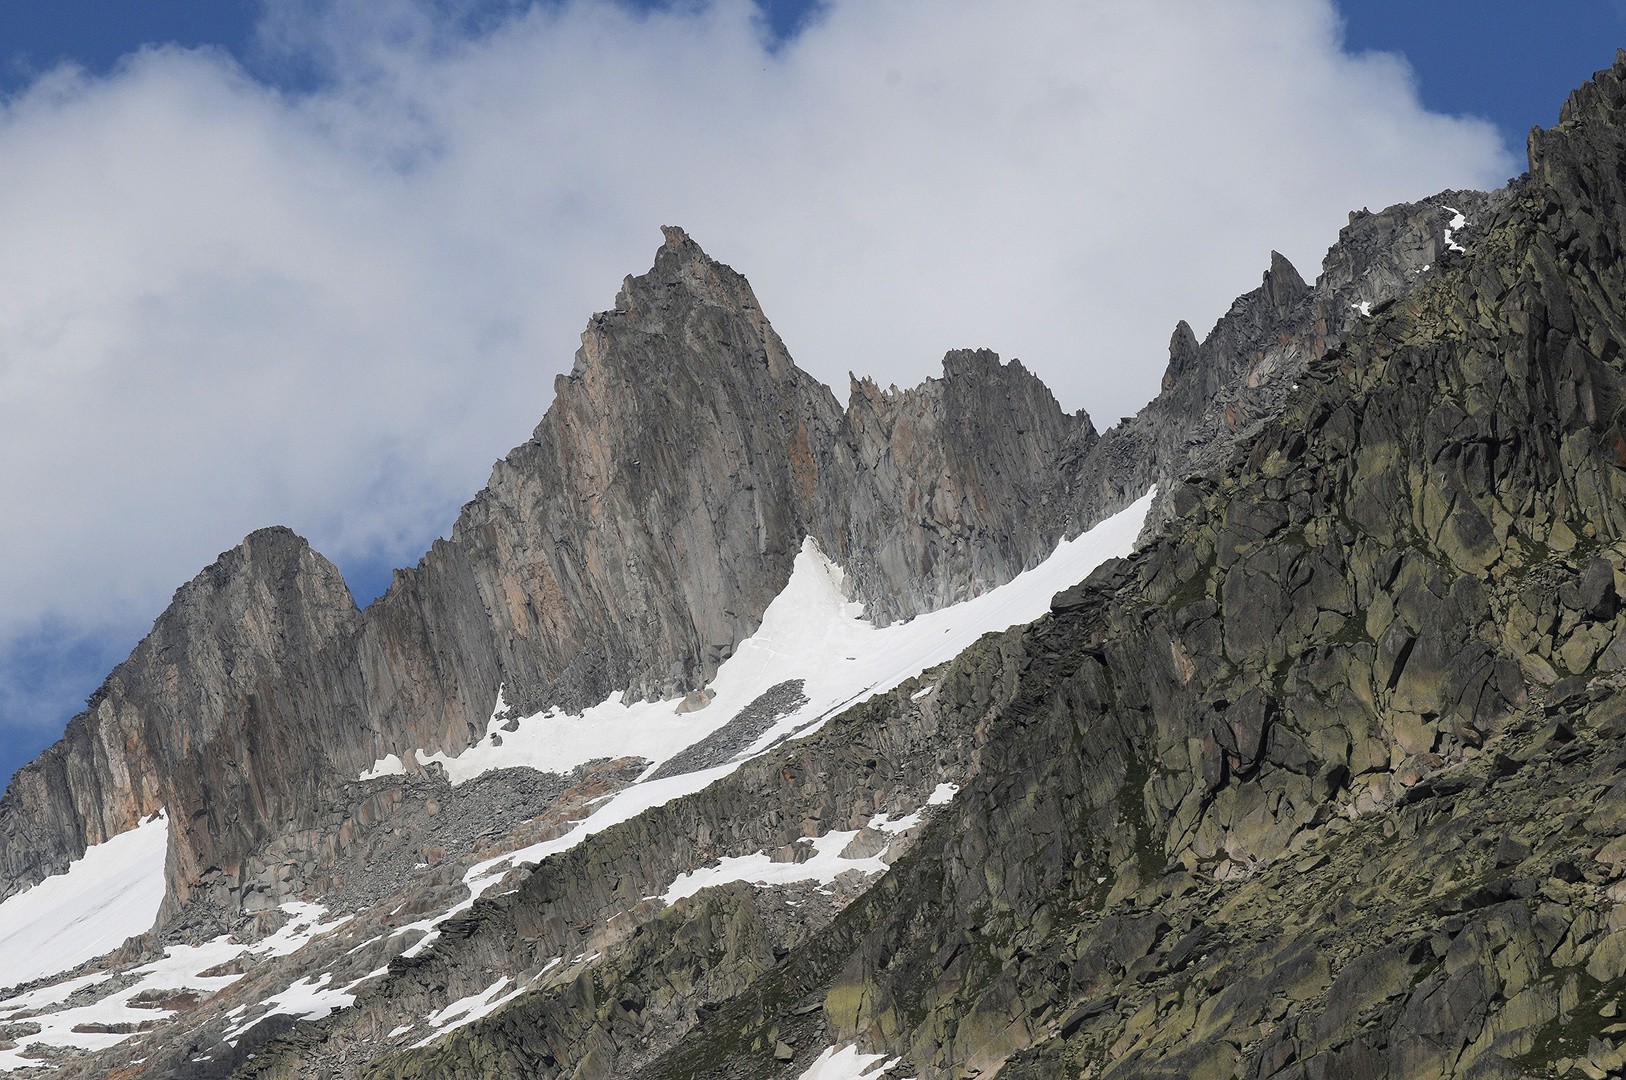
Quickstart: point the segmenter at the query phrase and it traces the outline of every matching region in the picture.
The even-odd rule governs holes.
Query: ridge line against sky
[[[1155,393],[1174,321],[1208,327],[1282,249],[1310,279],[1349,209],[1423,197],[1445,187],[1495,186],[1522,168],[1523,134],[1456,114],[1555,117],[1564,92],[1613,58],[1619,3],[1567,5],[1545,39],[1523,6],[1281,0],[980,4],[956,1],[776,3],[767,15],[743,0],[650,9],[606,2],[272,2],[244,2],[65,0],[0,13],[0,236],[0,486],[9,523],[0,550],[0,777],[35,755],[146,630],[176,587],[255,527],[285,522],[338,562],[364,602],[425,548],[543,413],[589,313],[608,306],[621,276],[647,269],[662,224],[683,224],[712,256],[746,273],[797,361],[842,393],[847,369],[909,386],[932,374],[944,349],[985,346],[1022,361],[1105,428]],[[1416,67],[1389,53],[1401,34]],[[1521,74],[1499,57],[1531,55]]]

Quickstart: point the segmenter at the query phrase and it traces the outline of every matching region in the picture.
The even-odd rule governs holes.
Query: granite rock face
[[[1620,1075],[1626,1055],[1626,675],[1622,671],[1626,575],[1626,52],[1571,98],[1558,125],[1531,138],[1531,176],[1493,211],[1471,252],[1304,364],[1283,409],[1241,441],[1220,469],[1170,488],[1167,520],[1140,550],[1054,597],[1050,616],[981,641],[948,665],[849,712],[701,792],[617,825],[538,867],[515,891],[474,907],[451,941],[420,963],[399,964],[352,1008],[270,1043],[239,1075],[262,1077],[794,1078],[826,1048],[854,1046],[920,1078],[1231,1077],[1284,1080]],[[712,889],[668,906],[647,898],[685,869],[912,810],[935,781],[961,785],[945,809],[924,809],[905,852],[827,922],[786,934],[775,890]],[[416,1050],[379,1044],[378,1033],[487,984],[502,969],[532,987],[495,1013]],[[1278,269],[1276,296],[1303,293]],[[549,975],[561,951],[582,965]]]
[[[19,776],[0,805],[0,864],[10,891],[162,806],[173,820],[168,926],[145,949],[214,910],[275,921],[278,900],[307,893],[353,906],[348,928],[99,1057],[59,1056],[64,1077],[536,1077],[542,1080],[794,1080],[827,1048],[856,1047],[924,1080],[1174,1077],[1381,1080],[1619,1074],[1626,1058],[1626,187],[1626,52],[1531,138],[1529,178],[1491,196],[1458,192],[1353,218],[1312,286],[1281,256],[1204,340],[1177,326],[1163,393],[1138,416],[1098,438],[1086,416],[1066,416],[1032,375],[987,353],[950,353],[941,378],[904,392],[855,379],[847,408],[792,364],[744,282],[678,231],[590,328],[547,416],[426,558],[362,613],[333,568],[285,529],[256,533],[192,582],[56,748]],[[644,773],[642,759],[597,761],[565,779],[510,770],[455,789],[434,772],[357,783],[356,772],[386,752],[463,748],[483,729],[499,687],[522,709],[595,702],[612,690],[669,698],[706,681],[783,585],[804,536],[845,565],[855,594],[881,619],[907,618],[1005,580],[1155,481],[1163,497],[1139,550],[1057,595],[1044,619],[981,639],[953,660],[761,754],[703,789],[608,825],[472,899],[464,873],[497,852],[528,852]],[[731,757],[802,697],[794,679],[774,687],[671,765],[679,776]],[[828,880],[676,889],[725,861],[800,863],[824,840],[854,865]],[[330,1017],[236,1021],[298,975],[355,996]]]
[[[943,361],[943,376],[906,391],[879,389],[871,380],[854,380],[844,426],[856,460],[851,488],[844,501],[851,507],[841,551],[871,617],[881,624],[962,601],[1045,559],[1069,525],[1069,509],[1056,463],[1068,451],[1093,445],[1097,435],[1087,415],[1064,416],[1045,385],[1015,360],[1005,365],[989,350],[950,352]]]
[[[651,273],[626,280],[613,309],[592,318],[571,373],[557,378],[555,401],[531,438],[496,465],[488,487],[465,507],[451,533],[364,612],[358,612],[337,570],[286,529],[257,532],[182,589],[151,635],[113,675],[58,745],[18,773],[0,806],[0,898],[64,867],[72,857],[164,806],[172,820],[171,909],[202,888],[215,905],[234,911],[250,891],[242,861],[385,753],[460,751],[481,735],[501,686],[510,704],[525,710],[593,705],[617,690],[642,698],[670,697],[704,685],[785,584],[804,536],[844,564],[854,593],[878,622],[910,617],[1001,584],[1049,554],[1067,524],[1053,463],[1061,448],[1094,438],[1087,415],[1065,415],[1037,377],[987,351],[949,353],[941,376],[905,392],[854,379],[849,408],[794,364],[742,276],[709,258],[681,230],[669,228]]]
[[[1082,530],[1127,505],[1156,483],[1164,495],[1186,476],[1219,468],[1235,446],[1281,410],[1307,364],[1326,353],[1367,318],[1445,272],[1470,249],[1492,214],[1512,196],[1509,188],[1497,192],[1447,191],[1417,203],[1397,204],[1378,213],[1355,211],[1324,259],[1320,277],[1310,286],[1287,259],[1274,251],[1260,287],[1238,298],[1200,343],[1189,324],[1180,321],[1170,339],[1169,358],[1159,395],[1138,413],[1105,432],[1091,448],[1062,462],[1071,479],[1071,529]],[[1167,518],[1169,505],[1160,496],[1150,521],[1153,525]]]
[[[235,873],[242,859],[318,798],[326,775],[311,764],[366,753],[365,691],[353,660],[363,621],[338,570],[287,529],[271,528],[254,533],[183,587],[132,656],[114,670],[58,743],[18,773],[0,803],[0,896],[61,870],[88,845],[130,829],[143,817],[167,807],[171,821],[169,907],[188,901],[192,888],[209,876]]]
[[[856,381],[845,413],[827,388],[794,366],[743,277],[710,259],[682,231],[670,228],[651,274],[627,280],[612,311],[594,316],[571,374],[556,380],[556,400],[530,440],[499,463],[486,490],[465,508],[448,542],[438,545],[369,612],[369,649],[379,666],[393,666],[406,640],[439,665],[395,680],[440,702],[471,701],[443,737],[450,744],[463,737],[456,723],[483,724],[500,681],[520,708],[592,705],[615,690],[663,698],[704,684],[736,644],[753,632],[766,605],[784,585],[805,536],[848,570],[856,594],[877,621],[906,618],[1002,583],[1049,554],[1066,525],[1051,466],[1059,447],[1091,430],[1087,416],[1066,416],[1037,377],[987,351],[948,354],[942,377],[905,392]],[[431,704],[402,701],[406,711],[423,714]]]

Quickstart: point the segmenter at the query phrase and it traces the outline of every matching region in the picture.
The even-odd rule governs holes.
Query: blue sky
[[[763,0],[615,8],[609,1],[535,10],[504,0],[59,0],[0,6],[0,296],[0,440],[0,778],[36,755],[148,627],[175,587],[255,526],[289,523],[339,563],[363,603],[429,543],[543,412],[588,312],[606,307],[622,274],[646,267],[660,223],[684,223],[711,252],[745,270],[797,359],[844,395],[848,368],[907,384],[927,375],[945,347],[988,345],[1027,363],[1105,427],[1154,392],[1169,328],[1181,316],[1205,326],[1257,278],[1273,246],[1310,273],[1349,208],[1498,182],[1520,168],[1528,127],[1553,122],[1562,97],[1626,43],[1621,2],[1561,3],[1244,0],[1226,6],[1152,0],[1131,10],[1193,11],[1192,27],[1136,14],[1088,19],[1092,4]]]
[[[1424,104],[1439,112],[1487,116],[1517,144],[1533,125],[1550,123],[1564,94],[1593,71],[1610,63],[1616,45],[1626,46],[1626,2],[1619,0],[1569,0],[1554,4],[1498,0],[1339,0],[1338,6],[1346,21],[1348,50],[1384,50],[1403,54],[1415,70]],[[268,79],[288,79],[290,71],[255,48],[254,31],[262,9],[261,0],[56,0],[51,4],[8,3],[0,6],[0,79],[12,89],[65,59],[104,72],[132,50],[153,42],[223,47]],[[776,37],[789,37],[819,10],[818,0],[757,0],[765,22]],[[511,5],[503,0],[479,6],[500,11]]]

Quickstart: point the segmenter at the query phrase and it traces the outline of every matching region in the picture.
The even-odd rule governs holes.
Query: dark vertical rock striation
[[[913,390],[881,390],[871,381],[854,379],[844,424],[855,459],[849,494],[829,502],[850,507],[839,550],[871,617],[883,623],[959,602],[1048,557],[1068,525],[1069,509],[1056,463],[1067,449],[1092,446],[1097,434],[1086,415],[1065,416],[1044,384],[1015,360],[1003,365],[990,350],[961,350],[945,356],[942,379],[930,379]]]

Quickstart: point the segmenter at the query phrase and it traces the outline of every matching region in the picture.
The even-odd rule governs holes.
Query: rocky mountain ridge
[[[1313,306],[1298,286],[1272,301],[1265,289],[1240,299],[1198,350],[1172,358],[1167,388],[1140,416],[1099,438],[1086,415],[1066,416],[1036,377],[984,350],[948,353],[941,377],[904,392],[853,378],[848,409],[793,364],[743,279],[672,228],[650,274],[627,280],[612,310],[593,317],[572,373],[556,380],[556,401],[529,441],[511,452],[443,540],[359,616],[337,570],[285,529],[256,533],[182,589],[149,638],[109,678],[59,744],[17,775],[0,804],[0,898],[65,867],[69,860],[162,807],[174,806],[180,827],[166,919],[199,896],[230,913],[251,893],[244,862],[349,778],[386,754],[457,752],[478,738],[500,686],[519,710],[590,705],[617,689],[637,697],[670,696],[705,685],[783,585],[803,535],[842,561],[854,594],[880,623],[934,609],[1000,584],[1187,464],[1195,448],[1229,446],[1248,423],[1216,425],[1212,406],[1187,436],[1177,434],[1209,392],[1245,399],[1250,423],[1277,406],[1294,369],[1279,358],[1325,345],[1327,313],[1352,295],[1388,297],[1419,281],[1444,242],[1438,197],[1426,205],[1392,208],[1333,248]],[[1272,334],[1289,345],[1247,351]],[[1487,197],[1449,193],[1472,209]]]
[[[0,898],[163,807],[172,821],[167,896],[156,933],[112,962],[133,971],[171,946],[284,934],[308,903],[346,913],[286,958],[233,961],[243,979],[166,1010],[166,1024],[94,1057],[52,1056],[68,1074],[173,1075],[799,1075],[817,1044],[906,1057],[922,1077],[1010,1069],[1140,1068],[1196,1050],[1251,1062],[1260,1042],[1222,1023],[1140,1043],[1145,985],[1162,986],[1169,925],[1189,936],[1174,976],[1205,962],[1215,903],[1265,904],[1285,858],[1341,838],[1338,816],[1437,826],[1400,812],[1474,771],[1536,702],[1578,700],[1576,678],[1617,668],[1615,474],[1594,467],[1616,424],[1618,205],[1607,180],[1619,71],[1573,99],[1559,128],[1533,145],[1531,181],[1492,195],[1459,191],[1351,219],[1312,287],[1281,257],[1202,342],[1181,323],[1160,397],[1101,437],[1085,415],[1067,416],[1032,374],[985,351],[949,353],[942,377],[903,392],[854,378],[847,407],[794,365],[740,276],[671,228],[649,275],[627,279],[613,309],[595,316],[546,416],[418,566],[360,613],[335,568],[286,529],[258,531],[189,584],[56,747],[19,774],[0,804]],[[530,871],[501,861],[557,837],[646,772],[643,759],[593,761],[564,778],[513,768],[458,787],[414,756],[502,742],[492,705],[501,690],[512,718],[596,704],[613,691],[689,709],[783,590],[805,537],[842,566],[848,590],[881,625],[942,609],[1001,585],[1158,484],[1146,550],[1058,599],[1052,617],[994,638],[680,799],[600,831]],[[758,856],[777,865],[832,858],[832,881],[761,889],[736,883],[675,897],[676,881]],[[233,1018],[297,987],[344,1008],[325,1020]],[[753,732],[680,766],[692,774],[748,747],[785,708],[765,702]],[[1395,367],[1454,405],[1449,416],[1381,381]],[[1608,723],[1577,718],[1567,729],[1601,765]],[[1499,373],[1455,338],[1477,326],[1479,349],[1539,374]],[[1562,794],[1582,759],[1573,752],[1533,790]],[[1567,884],[1592,904],[1602,884],[1589,868]],[[409,775],[356,778],[392,754]],[[1350,868],[1329,854],[1304,889]],[[1528,339],[1536,303],[1547,326],[1568,337]],[[0,1026],[31,1021],[0,1003]]]
[[[183,650],[234,639],[221,625],[242,617],[280,627],[285,640],[328,642],[335,634],[355,643],[271,655],[249,640],[203,663],[175,684],[149,664],[138,672],[121,664],[59,745],[19,774],[0,805],[0,896],[60,869],[88,845],[125,830],[141,817],[175,801],[189,820],[213,806],[205,836],[181,848],[172,885],[179,904],[212,873],[206,888],[229,908],[240,862],[283,821],[247,805],[298,806],[313,802],[305,761],[323,762],[322,782],[329,787],[387,753],[457,751],[477,737],[499,686],[526,712],[557,704],[579,708],[616,690],[666,696],[703,685],[750,630],[785,578],[801,535],[812,535],[846,567],[855,592],[878,621],[906,618],[1009,580],[1070,535],[1220,455],[1279,407],[1305,358],[1324,348],[1358,319],[1361,305],[1384,304],[1416,285],[1472,226],[1447,228],[1461,206],[1478,216],[1500,196],[1448,192],[1427,202],[1356,216],[1329,253],[1321,280],[1309,290],[1279,255],[1260,290],[1240,298],[1200,347],[1186,325],[1176,329],[1163,394],[1101,439],[1086,416],[1067,417],[1036,377],[986,351],[949,353],[942,376],[907,392],[856,379],[844,414],[823,386],[795,368],[743,279],[674,230],[646,278],[628,279],[614,309],[593,318],[575,367],[556,387],[557,401],[531,438],[495,468],[489,487],[464,509],[450,537],[358,618],[333,567],[285,530],[255,534],[183,591],[195,596],[213,587],[237,598],[234,613],[182,623],[190,609],[178,598],[154,634]],[[303,710],[320,719],[296,743],[300,769],[269,759],[264,770],[245,732],[260,722],[256,709],[282,706],[216,701],[212,674],[225,666],[255,671],[274,696],[286,685],[323,685],[322,701]],[[164,791],[157,777],[178,770],[166,750],[235,727],[214,756],[232,764],[225,773],[199,758],[191,791]],[[276,561],[308,566],[308,582],[226,581],[234,570]],[[280,589],[320,596],[321,611],[289,612],[278,607]],[[638,376],[644,370],[690,370],[667,386]],[[184,684],[202,715],[158,688]],[[222,817],[247,818],[218,843]]]
[[[607,831],[471,911],[452,942],[421,963],[399,963],[351,1009],[287,1036],[242,1066],[242,1076],[796,1077],[836,1053],[914,1076],[1373,1078],[1616,1075],[1626,1066],[1626,779],[1626,615],[1626,437],[1626,270],[1626,54],[1571,97],[1556,127],[1531,139],[1531,182],[1500,208],[1465,259],[1307,365],[1283,412],[1242,444],[1224,469],[1169,493],[1172,520],[1139,551],[1056,596],[1049,617],[986,640],[957,659],[697,794]],[[774,889],[721,889],[640,911],[638,895],[682,866],[857,827],[908,808],[940,776],[962,786],[879,881],[804,938],[774,930]],[[368,1042],[395,1020],[480,985],[496,969],[535,981],[496,1012],[418,1048],[381,1052]],[[541,959],[581,940],[601,955],[551,978]]]
[[[595,704],[617,689],[638,698],[669,697],[705,685],[783,587],[804,535],[842,558],[855,594],[879,621],[907,617],[996,586],[1047,555],[1067,524],[1047,466],[1061,447],[1093,436],[1087,416],[1067,416],[1032,374],[985,351],[949,353],[942,376],[908,392],[886,392],[857,381],[845,414],[827,389],[794,366],[741,276],[711,260],[680,230],[670,228],[650,275],[627,279],[614,310],[593,317],[572,373],[557,380],[555,402],[531,439],[504,459],[451,532],[362,614],[334,567],[285,528],[260,531],[183,588],[149,637],[111,676],[57,746],[18,773],[0,806],[0,898],[64,867],[70,858],[166,805],[183,831],[171,866],[172,900],[184,906],[200,889],[227,911],[242,907],[242,861],[331,790],[388,753],[460,751],[481,736],[500,687],[521,711]]]
[[[1072,520],[1089,524],[1126,505],[1156,483],[1165,494],[1185,477],[1218,469],[1233,449],[1281,411],[1300,374],[1360,324],[1454,264],[1512,193],[1511,186],[1492,193],[1452,190],[1415,203],[1396,204],[1380,212],[1355,211],[1326,256],[1319,277],[1309,286],[1289,261],[1274,251],[1260,287],[1238,298],[1200,344],[1188,323],[1180,321],[1170,339],[1169,358],[1159,395],[1133,417],[1125,418],[1065,465],[1073,478]],[[1152,526],[1168,518],[1168,503],[1161,500],[1151,519]]]

